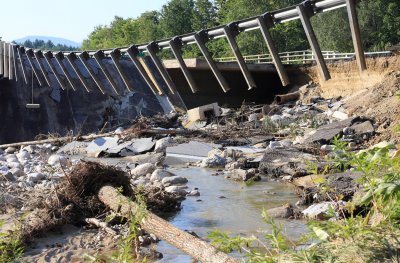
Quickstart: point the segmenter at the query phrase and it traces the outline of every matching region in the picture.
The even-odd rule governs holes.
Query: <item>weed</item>
[[[23,245],[21,241],[18,237],[18,232],[19,234],[21,230],[21,226],[18,222],[15,229],[15,231],[8,233],[1,233],[0,231],[0,263],[4,263],[13,262],[21,257],[22,257],[23,253],[24,253],[24,249]],[[4,225],[4,221],[0,221],[0,228]]]

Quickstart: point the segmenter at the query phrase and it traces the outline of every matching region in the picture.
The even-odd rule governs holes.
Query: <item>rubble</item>
[[[232,180],[229,184],[239,185],[237,189],[250,186],[255,182],[261,188],[273,180],[293,185],[300,199],[296,205],[287,204],[267,210],[268,215],[277,218],[297,218],[299,214],[294,209],[302,209],[301,215],[306,218],[323,220],[342,217],[345,203],[351,201],[362,189],[357,180],[359,174],[349,168],[331,169],[331,158],[341,154],[334,142],[338,140],[348,146],[348,150],[362,154],[368,143],[376,147],[387,147],[391,157],[399,155],[400,149],[396,146],[397,138],[390,142],[375,144],[382,132],[387,135],[387,130],[393,120],[398,121],[398,116],[391,115],[386,120],[371,104],[368,110],[360,107],[352,110],[347,98],[336,97],[328,99],[322,98],[317,87],[309,83],[293,93],[277,95],[276,103],[265,105],[252,105],[244,103],[240,109],[223,109],[216,104],[205,105],[189,111],[184,115],[175,113],[136,118],[131,127],[119,127],[110,133],[76,141],[80,138],[66,140],[64,145],[56,143],[21,145],[0,150],[0,185],[5,191],[0,194],[0,211],[29,209],[33,205],[21,202],[21,193],[44,198],[31,198],[37,203],[35,208],[47,208],[49,204],[54,205],[56,214],[64,214],[66,218],[44,218],[54,223],[83,222],[85,218],[103,215],[105,207],[97,200],[84,197],[79,193],[96,192],[100,185],[111,182],[122,187],[122,193],[134,197],[133,192],[143,195],[148,207],[157,214],[177,212],[184,197],[200,197],[200,192],[191,181],[190,176],[174,171],[175,166],[200,170],[205,169],[212,175]],[[150,245],[157,240],[142,232],[138,241],[143,245]],[[59,197],[64,209],[72,202],[77,210],[57,210],[55,196]],[[105,157],[115,160],[112,168],[99,164]],[[201,189],[203,196],[209,194]],[[390,105],[397,105],[390,99]],[[53,190],[62,191],[56,195]],[[86,160],[96,160],[95,164]]]

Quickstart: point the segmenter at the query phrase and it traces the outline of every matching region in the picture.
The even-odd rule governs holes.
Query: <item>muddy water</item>
[[[188,197],[182,204],[182,210],[168,221],[174,225],[181,229],[193,231],[202,238],[206,237],[208,232],[217,229],[229,232],[233,234],[242,234],[248,236],[254,235],[261,236],[269,231],[270,227],[263,222],[261,216],[261,212],[263,208],[273,208],[288,203],[295,203],[298,199],[294,193],[294,189],[288,185],[279,183],[262,181],[251,186],[246,186],[240,183],[229,181],[221,176],[212,176],[213,171],[197,168],[177,168],[169,170],[181,176],[185,176],[189,181],[188,185],[190,189],[195,187],[199,188],[201,196],[197,197]],[[162,241],[158,245],[157,250],[163,254],[164,258],[157,262],[176,262],[181,263],[188,262],[192,262],[190,257],[185,255],[177,249]],[[285,235],[291,239],[296,239],[306,232],[305,222],[296,220],[281,220]]]

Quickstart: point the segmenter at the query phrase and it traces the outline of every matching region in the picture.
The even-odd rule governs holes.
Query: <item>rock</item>
[[[151,174],[150,181],[154,182],[155,181],[161,181],[165,178],[168,177],[172,177],[176,176],[176,175],[170,172],[163,169],[157,169]]]
[[[166,148],[173,145],[174,143],[172,138],[168,137],[164,138],[157,140],[155,144],[155,148],[154,151],[158,153],[159,152],[165,152]]]
[[[316,204],[310,206],[306,209],[302,211],[302,213],[306,218],[313,219],[319,219],[321,220],[328,219],[330,215],[329,216],[329,211],[333,209],[335,211],[336,211],[339,205],[343,205],[345,202],[340,201],[342,202],[324,202]]]
[[[292,207],[290,204],[286,204],[286,205],[279,207],[268,209],[267,212],[268,216],[275,218],[289,218],[293,216],[294,214],[294,212]]]
[[[207,168],[211,168],[224,167],[226,162],[226,159],[221,156],[217,154],[212,155],[214,156],[208,157],[206,158],[201,161],[200,167]]]
[[[179,195],[184,196],[188,193],[187,192],[185,189],[187,189],[187,186],[169,186],[165,188],[165,191],[171,193],[175,193]]]
[[[167,187],[173,185],[178,185],[187,183],[189,181],[186,178],[178,176],[174,176],[172,177],[166,177],[161,180],[162,184]]]
[[[16,154],[16,156],[20,161],[30,159],[30,153],[28,152],[23,150],[23,151],[20,152]]]
[[[0,171],[0,181],[9,181],[14,182],[16,180],[12,173],[9,171]]]
[[[34,145],[27,145],[29,146],[25,146],[25,147],[21,149],[25,151],[26,151],[31,154],[33,154],[39,151],[40,148],[38,146]]]
[[[248,121],[252,122],[257,121],[258,121],[259,117],[259,114],[257,113],[252,113],[254,114],[250,114],[248,118]]]
[[[7,166],[10,168],[16,168],[20,169],[22,167],[21,163],[20,163],[17,161],[13,161],[11,162],[7,162]]]
[[[253,169],[246,170],[242,169],[237,169],[235,170],[234,170],[231,176],[232,179],[240,181],[247,181],[255,176],[255,170]]]
[[[188,196],[200,196],[200,192],[197,190],[193,190],[186,195]]]
[[[227,170],[231,170],[238,169],[242,167],[244,163],[243,162],[235,161],[237,162],[232,162],[225,165],[225,169]]]
[[[148,185],[149,181],[147,178],[139,178],[139,179],[134,181],[133,184],[139,186],[146,186],[147,183]]]
[[[13,168],[11,169],[10,170],[11,174],[15,177],[20,177],[25,176],[25,174],[23,170],[18,168]]]
[[[124,130],[124,128],[123,127],[119,127],[113,132],[116,134],[122,134]]]
[[[61,165],[62,167],[66,167],[68,164],[68,158],[66,156],[57,154],[55,154],[50,156],[47,162],[49,165],[54,166]]]
[[[352,125],[350,128],[351,129],[355,132],[353,133],[360,136],[367,134],[368,135],[373,135],[375,131],[375,129],[371,122],[370,121],[366,121],[364,122]]]
[[[330,152],[334,151],[335,147],[334,145],[322,145],[321,148],[322,151]]]
[[[154,164],[150,163],[146,163],[139,165],[130,171],[133,178],[144,177],[149,173],[153,173],[156,169],[156,167]]]
[[[309,144],[314,143],[318,143],[325,144],[331,142],[332,140],[335,136],[339,136],[343,133],[343,129],[350,126],[361,118],[357,117],[353,117],[355,118],[349,118],[345,120],[336,122],[319,127],[317,131],[311,135],[306,138],[305,137],[304,143]]]
[[[268,148],[269,147],[271,149],[276,149],[283,148],[280,142],[278,141],[270,141],[269,144]]]
[[[5,153],[10,154],[14,153],[17,149],[13,147],[8,147],[7,149],[6,147]]]
[[[339,111],[335,111],[332,115],[332,117],[342,120],[345,120],[349,118],[347,114]]]
[[[288,148],[282,149],[271,149],[267,148],[265,152],[263,157],[260,162],[259,169],[260,173],[274,177],[279,177],[289,175],[293,177],[297,177],[307,175],[308,173],[307,161],[311,161],[315,162],[317,161],[315,157],[309,154],[304,153],[297,150]]]
[[[34,172],[36,173],[31,173],[27,175],[27,181],[29,182],[36,183],[41,180],[45,179],[46,177],[45,175],[41,173],[38,173]]]

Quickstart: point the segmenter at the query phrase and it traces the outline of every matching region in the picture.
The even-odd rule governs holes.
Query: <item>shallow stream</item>
[[[262,221],[261,214],[263,208],[267,209],[283,205],[287,203],[295,203],[298,199],[293,189],[290,185],[274,182],[261,181],[251,186],[246,186],[245,184],[231,181],[226,179],[222,176],[212,176],[213,170],[197,168],[171,168],[170,171],[189,179],[188,185],[189,189],[198,188],[201,195],[197,197],[187,197],[182,204],[182,210],[168,220],[174,225],[181,229],[194,231],[200,238],[205,238],[208,232],[216,229],[229,232],[234,235],[241,234],[248,236],[254,235],[261,236],[270,230],[270,226],[266,224]],[[174,262],[181,263],[192,262],[191,258],[165,242],[161,241],[158,245],[157,250],[163,254],[164,258],[157,262]],[[290,239],[296,239],[306,232],[305,222],[297,220],[280,220],[276,221],[283,224],[284,234]]]

